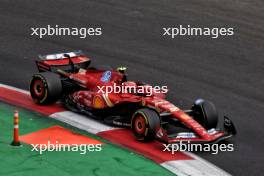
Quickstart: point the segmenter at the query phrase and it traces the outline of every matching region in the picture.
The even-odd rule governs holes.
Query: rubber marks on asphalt
[[[31,110],[36,111],[45,115],[49,115],[54,113],[57,112],[65,111],[65,110],[61,105],[57,104],[52,105],[48,106],[40,106],[35,104],[32,100],[29,94],[25,94],[25,93],[14,90],[5,87],[1,87],[0,85],[0,100],[2,100],[11,104],[19,105],[20,106]]]
[[[178,152],[173,154],[169,152],[165,151],[163,151],[164,147],[160,142],[155,141],[147,143],[140,142],[136,140],[131,130],[127,129],[117,129],[113,130],[107,131],[97,133],[97,135],[114,143],[119,144],[126,147],[127,148],[131,149],[136,152],[143,155],[148,158],[158,163],[162,163],[169,160],[192,160],[192,157],[189,156],[181,152]]]
[[[103,144],[103,143],[99,141],[77,133],[75,133],[71,131],[60,126],[54,126],[34,132],[21,136],[20,137],[20,141],[28,144],[32,144],[35,145],[40,144],[44,144],[48,145],[48,141],[51,144],[67,144],[71,145],[94,144],[94,145],[99,144]]]

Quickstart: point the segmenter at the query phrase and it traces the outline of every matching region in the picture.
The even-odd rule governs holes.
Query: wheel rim
[[[146,129],[146,123],[145,118],[141,115],[137,115],[135,120],[135,124],[134,128],[137,133],[140,134],[144,134]]]
[[[35,80],[33,84],[33,91],[35,96],[38,97],[42,97],[44,93],[44,85],[42,81],[40,80]]]

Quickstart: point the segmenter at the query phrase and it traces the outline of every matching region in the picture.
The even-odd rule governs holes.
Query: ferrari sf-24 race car
[[[30,86],[30,93],[35,103],[42,105],[54,103],[59,100],[65,107],[74,112],[87,114],[91,118],[96,118],[106,124],[131,128],[137,140],[142,141],[150,141],[155,139],[164,143],[190,142],[201,143],[214,143],[231,137],[237,133],[233,123],[228,117],[224,117],[224,123],[222,129],[217,128],[218,120],[218,115],[215,107],[212,102],[201,99],[195,100],[190,109],[186,110],[181,109],[165,99],[167,93],[155,93],[148,97],[145,92],[137,93],[106,93],[98,90],[100,86],[110,86],[128,84],[132,84],[136,86],[145,86],[149,90],[149,85],[142,82],[132,81],[128,81],[125,67],[118,67],[116,70],[109,67],[90,67],[91,60],[80,51],[66,53],[45,55],[39,56],[36,63],[39,73],[34,74]]]

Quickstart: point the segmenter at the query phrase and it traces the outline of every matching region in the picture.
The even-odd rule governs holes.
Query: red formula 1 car
[[[40,56],[36,62],[39,72],[33,75],[30,86],[30,92],[34,102],[41,105],[54,103],[59,100],[70,110],[79,113],[84,113],[91,117],[97,118],[108,124],[131,128],[137,140],[144,141],[148,141],[156,139],[165,143],[176,143],[182,141],[187,141],[201,143],[206,143],[217,142],[221,140],[226,139],[236,134],[236,130],[233,124],[229,118],[224,117],[223,129],[217,129],[218,117],[214,104],[208,101],[201,99],[195,101],[189,110],[182,110],[165,99],[166,92],[155,92],[151,95],[147,94],[153,90],[151,86],[141,82],[128,81],[125,67],[119,67],[118,69],[104,68],[98,68],[90,67],[90,59],[84,55],[81,51],[67,53]],[[134,91],[106,92],[106,88],[113,88],[118,86],[128,88],[133,87]],[[141,91],[137,91],[140,87]]]

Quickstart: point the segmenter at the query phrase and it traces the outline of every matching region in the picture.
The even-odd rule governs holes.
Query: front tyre
[[[216,128],[217,127],[218,119],[218,114],[215,106],[212,102],[201,99],[199,99],[195,101],[191,108],[194,114],[193,113],[195,120],[196,120],[206,129]]]
[[[149,141],[154,140],[157,131],[160,127],[160,118],[157,112],[153,110],[145,108],[144,108],[136,111],[133,115],[131,121],[131,128],[137,140],[142,141]]]
[[[51,104],[56,102],[61,96],[62,88],[62,84],[60,78],[57,74],[49,72],[43,72],[45,73],[40,73],[34,74],[30,84],[30,92],[31,96],[35,103],[40,104]]]

